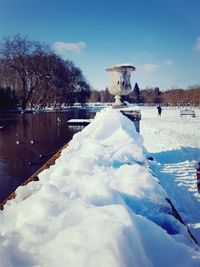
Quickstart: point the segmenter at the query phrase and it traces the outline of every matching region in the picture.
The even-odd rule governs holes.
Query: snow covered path
[[[181,118],[179,109],[164,109],[161,118],[157,116],[157,112],[155,107],[151,108],[144,108],[141,109],[142,116],[141,127],[141,133],[144,138],[144,145],[148,152],[153,156],[154,160],[155,161],[150,164],[155,174],[160,181],[174,205],[197,240],[200,245],[200,195],[197,191],[196,182],[196,177],[194,165],[195,161],[200,160],[200,110],[196,110],[197,118]]]

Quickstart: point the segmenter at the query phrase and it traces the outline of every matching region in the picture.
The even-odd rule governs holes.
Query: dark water
[[[2,201],[20,185],[41,166],[63,145],[71,140],[72,136],[80,129],[74,128],[67,125],[67,121],[72,118],[93,118],[95,115],[95,110],[71,109],[64,112],[44,112],[32,114],[24,114],[6,115],[0,114],[0,201]]]

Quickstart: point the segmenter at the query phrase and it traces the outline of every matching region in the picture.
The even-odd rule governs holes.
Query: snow
[[[68,120],[68,123],[85,123],[83,122],[88,123],[89,123],[94,119],[72,119]]]
[[[125,64],[117,64],[113,65],[106,69],[107,71],[118,70],[122,69],[123,68],[129,68],[133,70],[135,70],[135,68],[132,64],[128,63],[123,63]]]
[[[195,109],[196,116],[195,118],[189,117],[180,117],[180,110],[178,109],[163,108],[162,116],[158,119],[156,108],[147,108],[143,107],[141,110],[142,115],[141,126],[141,132],[144,138],[144,145],[147,151],[153,156],[155,160],[151,165],[152,169],[164,188],[185,222],[200,244],[200,212],[199,208],[200,202],[200,195],[197,190],[196,171],[194,166],[196,162],[200,160],[200,152],[199,147],[200,143],[199,139],[200,127],[200,109]]]
[[[190,119],[180,118],[177,110],[163,110],[162,117],[157,117],[156,108],[141,108],[142,117],[141,124],[141,135],[136,132],[133,123],[118,110],[107,108],[99,112],[91,123],[79,133],[75,134],[68,147],[63,150],[55,165],[44,171],[39,175],[39,181],[30,183],[25,187],[19,187],[16,192],[18,197],[7,203],[0,215],[0,267],[15,267],[50,267],[61,266],[76,267],[82,266],[113,267],[166,267],[170,266],[195,267],[200,266],[200,250],[188,233],[187,228],[174,217],[172,209],[166,198],[170,198],[194,234],[195,238],[199,238],[199,230],[200,219],[198,207],[199,203],[199,196],[195,186],[195,171],[193,167],[195,161],[199,159],[198,143],[199,117]],[[156,159],[150,164],[146,159],[146,155],[151,155]]]

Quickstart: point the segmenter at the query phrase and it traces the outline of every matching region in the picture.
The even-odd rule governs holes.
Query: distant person
[[[160,105],[158,105],[157,108],[158,112],[158,116],[161,116],[162,109]]]

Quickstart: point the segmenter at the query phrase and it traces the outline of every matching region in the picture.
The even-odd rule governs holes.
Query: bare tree
[[[67,76],[67,85],[65,89],[65,103],[69,105],[73,105],[72,104],[77,101],[83,105],[87,100],[90,97],[91,89],[90,85],[89,85],[84,76],[79,68],[75,67],[74,63],[71,61],[66,60],[65,63],[68,75]]]
[[[73,104],[76,100],[83,104],[90,95],[90,87],[80,69],[74,66],[73,62],[62,59],[53,52],[46,46],[34,41],[31,41],[27,38],[17,35],[12,38],[5,38],[1,44],[0,51],[0,86],[5,87],[10,87],[15,90],[22,109],[26,109],[27,105],[38,107],[45,107],[46,105],[57,106],[57,105],[61,106],[62,103]]]
[[[100,95],[99,91],[93,90],[92,90],[90,95],[89,102],[93,103],[100,102]]]
[[[17,86],[15,87],[19,96],[20,96],[22,109],[25,109],[29,100],[30,99],[35,86],[38,80],[35,80],[35,76],[33,77],[32,73],[32,69],[30,68],[31,64],[31,60],[33,55],[39,53],[46,50],[46,47],[37,42],[29,40],[28,38],[22,37],[19,35],[17,35],[12,38],[5,38],[1,44],[0,50],[1,62],[4,66],[4,70],[8,70],[11,75],[12,71],[17,82]]]

